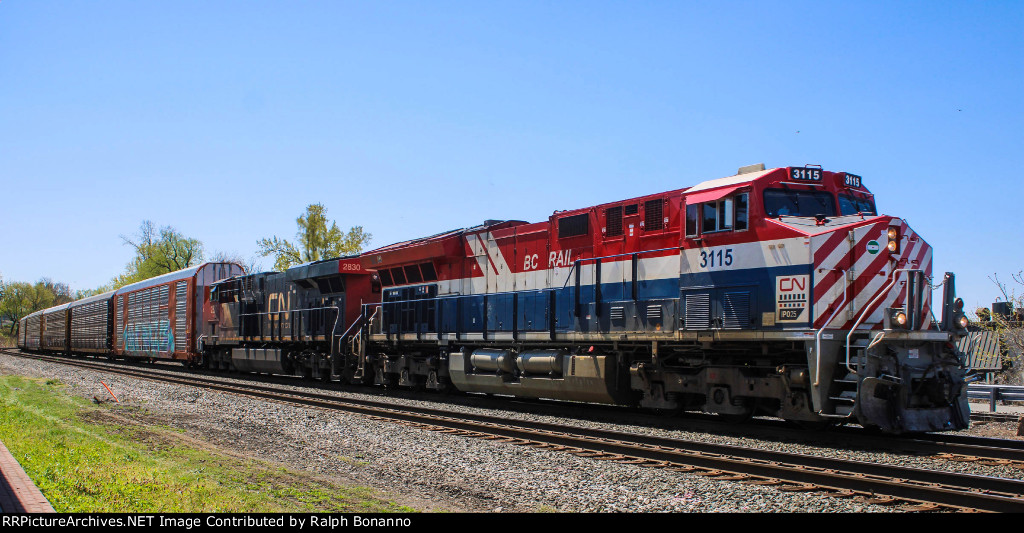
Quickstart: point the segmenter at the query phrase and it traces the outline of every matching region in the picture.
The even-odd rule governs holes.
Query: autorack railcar
[[[151,360],[166,359],[192,363],[200,357],[199,332],[214,314],[209,302],[209,289],[216,281],[243,273],[244,268],[234,263],[209,262],[128,285],[107,293],[54,307],[32,314],[22,319],[21,327],[25,333],[24,342],[19,335],[19,348],[60,353],[93,354],[122,358]]]

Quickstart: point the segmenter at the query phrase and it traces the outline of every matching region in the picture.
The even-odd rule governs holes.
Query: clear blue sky
[[[886,214],[902,216],[935,247],[934,272],[956,271],[960,293],[971,307],[992,302],[998,292],[987,276],[1006,278],[1024,267],[1021,213],[1024,184],[1024,2],[675,1],[424,2],[92,1],[0,1],[0,185],[3,238],[0,272],[7,281],[50,277],[79,289],[98,287],[123,270],[133,253],[118,236],[134,234],[144,218],[204,241],[208,255],[221,251],[251,257],[261,236],[294,237],[295,219],[309,203],[322,202],[342,228],[359,224],[374,235],[373,247],[496,218],[543,221],[551,212],[676,188],[731,174],[741,165],[763,162],[770,167],[813,163],[862,175]]]

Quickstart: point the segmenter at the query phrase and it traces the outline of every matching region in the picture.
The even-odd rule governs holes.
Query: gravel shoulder
[[[487,512],[892,512],[892,507],[869,504],[853,499],[828,498],[816,493],[786,492],[772,488],[590,459],[560,453],[444,434],[356,415],[262,401],[224,393],[171,385],[50,363],[22,359],[0,354],[0,373],[61,380],[69,393],[89,398],[110,398],[100,381],[108,384],[122,402],[110,414],[131,423],[173,427],[193,442],[232,454],[259,459],[314,473],[340,484],[365,485],[381,491],[396,502],[423,511]],[[1024,471],[1012,468],[953,462],[934,458],[829,449],[803,445],[646,427],[629,427],[630,431],[680,438],[762,447],[797,453],[829,455],[903,465],[1024,479]],[[625,430],[625,423],[565,418],[515,411],[515,417],[573,425]],[[393,398],[394,402],[494,414],[494,409]],[[1002,437],[1011,432],[998,427],[1012,425],[991,423],[973,427],[970,432]],[[366,395],[344,391],[338,395],[379,399],[379,395]]]

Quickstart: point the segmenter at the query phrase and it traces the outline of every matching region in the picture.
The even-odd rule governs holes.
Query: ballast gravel
[[[371,486],[389,495],[395,501],[423,511],[513,512],[893,512],[893,507],[870,504],[861,500],[829,497],[817,492],[788,492],[775,488],[574,456],[569,454],[431,431],[359,415],[278,403],[0,354],[0,373],[60,380],[70,393],[88,398],[109,396],[99,381],[106,383],[121,401],[121,413],[135,413],[147,423],[163,424],[182,430],[190,437],[234,453],[316,473],[345,483]],[[545,421],[580,427],[595,427],[685,439],[765,448],[795,453],[831,456],[917,467],[1021,478],[1024,472],[1016,469],[893,454],[839,450],[797,444],[639,426],[625,426],[621,423],[550,416],[529,411],[500,411],[458,404],[388,397],[396,403]],[[381,395],[316,388],[317,392],[355,398],[381,400]],[[298,385],[273,385],[285,389],[310,390]]]

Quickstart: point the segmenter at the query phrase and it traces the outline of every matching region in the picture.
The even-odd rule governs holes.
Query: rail
[[[994,385],[973,384],[968,386],[968,399],[974,399],[989,400],[989,412],[995,412],[998,401],[1011,402],[1024,402],[1024,386]]]

